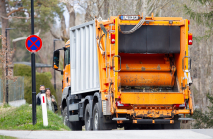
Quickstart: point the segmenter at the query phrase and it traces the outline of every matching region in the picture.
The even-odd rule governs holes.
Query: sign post
[[[40,38],[38,36],[34,35],[34,0],[31,0],[31,34],[33,34],[29,37],[27,39],[25,43],[27,50],[29,50],[31,53],[31,66],[32,82],[32,122],[34,126],[36,123],[36,75],[35,70],[36,72],[35,61],[35,52],[39,51],[40,50],[42,46],[42,42]]]
[[[26,49],[31,52],[31,63],[32,79],[32,117],[33,125],[37,124],[36,123],[36,77],[35,70],[36,72],[35,61],[35,52],[37,52],[41,49],[42,45],[42,40],[36,35],[32,35],[28,37],[25,42]]]
[[[36,120],[36,83],[35,68],[35,54],[33,51],[31,54],[31,66],[32,82],[32,119],[33,125],[35,125],[37,121]],[[34,0],[31,0],[31,34],[34,35]]]

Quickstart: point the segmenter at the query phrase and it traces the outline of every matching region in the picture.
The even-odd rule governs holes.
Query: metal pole
[[[54,69],[54,88],[56,92],[56,73]],[[54,52],[55,50],[55,39],[54,41]]]
[[[36,78],[35,74],[36,76],[35,71],[35,53],[31,53],[31,64],[32,80],[32,121],[34,126],[36,123]],[[35,1],[31,0],[31,34],[34,35],[34,2]]]
[[[8,72],[8,67],[7,54],[7,49],[8,51],[7,46],[7,29],[5,30],[6,42],[6,102],[8,105],[8,100],[9,102],[8,97],[8,78],[7,80]]]

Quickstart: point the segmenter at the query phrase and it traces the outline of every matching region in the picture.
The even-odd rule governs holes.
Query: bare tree
[[[6,37],[4,37],[1,35],[0,34],[0,39],[1,39],[3,43],[2,48],[2,50],[0,50],[0,63],[2,63],[0,68],[2,69],[2,74],[1,72],[2,78],[1,76],[3,87],[3,105],[5,104],[6,100],[6,86],[8,86],[8,84],[6,84],[6,80],[13,80],[15,81],[16,79],[13,75],[13,71],[10,67],[9,69],[9,65],[13,65],[12,64],[11,58],[14,52],[15,51],[11,49],[6,46]],[[8,73],[6,76],[6,67],[8,69]],[[7,63],[5,58],[6,57],[7,54]],[[4,64],[5,63],[7,64]]]
[[[132,1],[126,0],[81,0],[77,0],[77,4],[84,8],[86,13],[85,17],[85,21],[88,21],[93,20],[100,17],[103,19],[107,19],[111,16],[117,16],[122,14],[125,15],[140,15],[143,13],[144,16],[150,16],[152,12],[153,12],[156,17],[156,15],[161,16],[162,10],[165,6],[171,2],[171,0],[163,0],[165,1],[159,0],[136,0]]]

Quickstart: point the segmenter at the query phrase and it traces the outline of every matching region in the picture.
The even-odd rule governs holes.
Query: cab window
[[[64,53],[64,68],[65,66],[70,64],[70,47],[66,48],[66,49]]]

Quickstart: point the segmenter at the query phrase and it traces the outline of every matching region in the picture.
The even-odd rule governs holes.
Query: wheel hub
[[[90,127],[90,122],[89,113],[87,113],[87,129],[91,128]]]
[[[98,112],[96,111],[94,120],[95,128],[96,130],[98,127]]]

